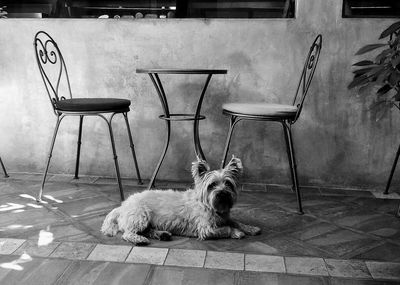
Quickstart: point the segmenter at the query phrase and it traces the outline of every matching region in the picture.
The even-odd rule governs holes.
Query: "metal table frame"
[[[166,154],[170,142],[171,126],[171,121],[193,121],[193,137],[195,152],[196,156],[201,159],[206,160],[205,156],[201,147],[199,136],[199,121],[205,119],[206,117],[200,114],[203,100],[210,81],[213,74],[226,74],[228,70],[222,69],[162,69],[158,68],[154,69],[137,69],[136,73],[147,73],[150,77],[151,80],[154,85],[160,100],[164,113],[158,117],[165,121],[167,133],[165,139],[164,147],[158,163],[154,171],[148,187],[148,189],[154,187],[154,182]],[[159,74],[175,74],[192,75],[196,74],[199,75],[203,74],[207,76],[203,89],[198,100],[195,114],[171,113],[170,112],[167,99]]]

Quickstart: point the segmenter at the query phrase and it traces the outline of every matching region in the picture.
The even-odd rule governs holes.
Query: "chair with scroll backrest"
[[[138,166],[127,114],[130,110],[130,100],[113,98],[72,98],[72,95],[69,78],[64,59],[59,49],[57,44],[50,35],[43,31],[39,31],[34,38],[34,46],[37,63],[57,121],[52,139],[46,166],[38,199],[41,202],[45,182],[58,130],[61,122],[65,116],[80,116],[79,126],[75,172],[75,178],[78,179],[81,142],[83,120],[84,116],[97,116],[103,119],[107,124],[110,137],[114,160],[117,179],[121,200],[125,200],[121,180],[112,127],[112,119],[117,114],[122,114],[124,117],[128,133],[129,140],[137,177],[139,184],[142,183]],[[109,114],[108,119],[104,114]]]
[[[0,163],[3,170],[4,174],[5,177],[9,177],[9,176],[4,165],[2,160],[0,156]]]
[[[311,83],[319,57],[320,52],[322,45],[322,36],[318,35],[315,39],[309,51],[299,82],[292,105],[276,104],[272,104],[260,102],[252,103],[229,103],[223,104],[223,114],[230,116],[230,126],[227,138],[222,161],[222,168],[225,164],[232,134],[234,128],[237,123],[242,120],[267,121],[271,121],[280,122],[283,127],[288,156],[293,187],[292,190],[296,192],[298,204],[298,213],[303,214],[300,191],[298,181],[293,143],[291,131],[291,126],[296,122],[300,115],[306,95]]]

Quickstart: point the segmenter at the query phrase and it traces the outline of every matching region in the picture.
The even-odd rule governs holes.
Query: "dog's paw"
[[[253,236],[261,234],[261,229],[259,227],[253,226],[248,229],[248,233],[246,234]]]
[[[122,239],[129,242],[134,243],[134,244],[139,246],[146,245],[150,244],[150,242],[146,237],[133,233],[125,233],[122,235]]]
[[[171,241],[172,238],[172,234],[170,232],[164,231],[159,235],[159,239],[162,241]]]
[[[231,234],[231,238],[236,239],[240,239],[244,237],[245,235],[245,233],[244,233],[238,229],[234,228],[233,227]]]

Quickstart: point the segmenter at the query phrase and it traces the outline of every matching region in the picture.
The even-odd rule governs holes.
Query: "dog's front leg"
[[[243,232],[247,235],[252,235],[250,236],[258,235],[261,233],[261,229],[259,227],[248,225],[235,221],[234,222],[231,218],[228,223],[232,228],[234,228],[238,229]]]
[[[202,239],[210,239],[227,238],[240,239],[244,237],[245,235],[243,232],[236,228],[232,228],[228,226],[224,226],[224,227],[215,228],[211,228],[206,231],[202,233],[200,233],[199,238]]]

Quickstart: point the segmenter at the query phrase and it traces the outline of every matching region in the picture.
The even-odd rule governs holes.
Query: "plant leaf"
[[[361,75],[366,73],[372,70],[374,68],[372,67],[365,67],[367,68],[363,68],[356,70],[354,70],[353,73],[357,75]]]
[[[391,55],[389,54],[396,52],[393,49],[389,48],[384,50],[381,53],[376,56],[375,61],[381,64],[383,62],[385,62],[385,58],[386,59]]]
[[[396,91],[398,92],[393,96],[393,98],[395,101],[400,101],[400,90]]]
[[[398,56],[393,59],[391,61],[393,67],[396,68],[398,64],[399,66],[400,62],[400,56]]]
[[[363,60],[359,62],[353,64],[353,66],[364,66],[373,65],[374,63],[372,61],[368,60]]]
[[[392,88],[393,87],[388,84],[386,84],[377,91],[377,95],[383,95],[385,94],[392,89]]]
[[[390,85],[391,84],[392,86],[396,86],[400,81],[400,74],[397,72],[392,72],[389,77],[388,80]]]
[[[368,76],[364,74],[365,75],[362,75],[353,79],[353,81],[349,84],[347,88],[350,89],[354,88],[354,87],[366,84],[368,81],[369,83],[369,76]]]
[[[360,55],[376,49],[387,45],[388,44],[369,44],[371,45],[367,45],[363,47],[359,50],[357,51],[355,55]]]
[[[379,74],[376,80],[376,83],[380,85],[386,81],[387,79],[387,77],[390,73],[391,72],[387,70],[383,70],[381,74]]]
[[[380,39],[382,39],[386,37],[400,29],[400,21],[398,22],[396,22],[391,25],[386,29],[382,32],[379,38]]]

